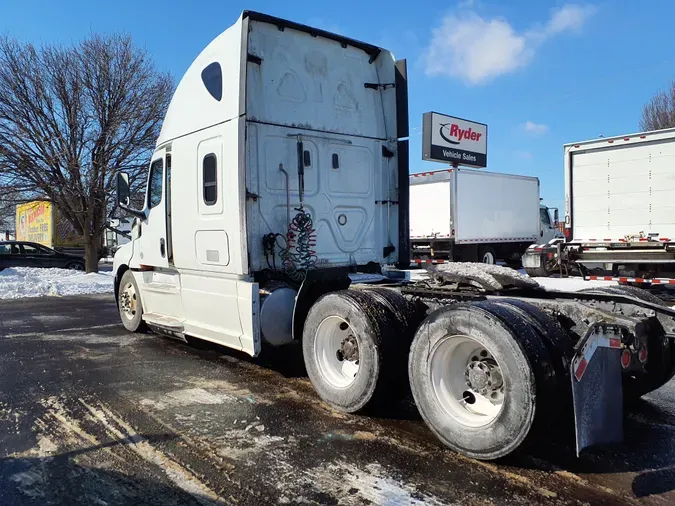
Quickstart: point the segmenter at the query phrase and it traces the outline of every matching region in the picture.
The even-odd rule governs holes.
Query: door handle
[[[164,258],[166,255],[166,251],[165,240],[164,238],[160,238],[160,252],[162,257]]]
[[[540,237],[544,237],[543,236],[544,233],[542,229],[540,232]]]

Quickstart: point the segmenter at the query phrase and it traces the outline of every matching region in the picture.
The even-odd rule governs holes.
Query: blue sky
[[[129,32],[151,54],[160,68],[171,71],[178,80],[193,59],[209,41],[235,21],[242,9],[253,9],[315,26],[386,47],[409,63],[411,146],[411,172],[442,168],[441,164],[421,161],[421,117],[429,109],[489,124],[488,170],[539,176],[546,203],[562,207],[564,197],[562,143],[636,132],[642,104],[675,77],[675,58],[672,54],[672,21],[675,15],[675,2],[664,0],[642,2],[619,0],[584,3],[537,0],[465,0],[454,2],[391,0],[387,3],[344,0],[337,2],[302,2],[214,0],[187,1],[117,0],[111,2],[34,0],[29,2],[0,0],[0,31],[34,43],[70,43],[92,32]]]

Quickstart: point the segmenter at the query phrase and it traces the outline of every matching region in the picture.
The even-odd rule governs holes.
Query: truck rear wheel
[[[308,375],[319,396],[326,402],[337,409],[350,413],[364,410],[385,398],[390,392],[389,384],[395,370],[395,352],[398,344],[396,319],[391,312],[371,294],[365,291],[345,290],[324,295],[311,307],[304,325],[303,336],[303,355]]]
[[[484,246],[479,249],[479,262],[492,265],[496,264],[497,260],[497,255],[495,249],[489,246]]]
[[[546,427],[551,418],[548,407],[556,402],[550,369],[550,360],[546,347],[526,320],[515,312],[488,302],[469,305],[463,304],[440,309],[430,315],[419,328],[412,345],[409,361],[409,376],[415,401],[427,425],[447,446],[467,456],[483,460],[491,460],[508,455]]]
[[[525,270],[526,274],[531,277],[550,277],[550,272],[543,266],[541,266],[536,268],[526,267]]]
[[[135,280],[132,271],[128,270],[123,275],[119,284],[118,301],[118,307],[121,319],[123,324],[126,329],[132,332],[142,333],[147,330],[147,326],[142,318],[143,312],[143,308],[138,288]]]

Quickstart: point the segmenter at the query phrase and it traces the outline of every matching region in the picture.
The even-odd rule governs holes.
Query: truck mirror
[[[129,179],[128,175],[124,172],[118,172],[117,177],[117,201],[118,205],[122,208],[127,208],[130,203],[130,198]]]
[[[559,212],[557,208],[555,209],[554,210],[554,222],[557,224],[559,221]]]

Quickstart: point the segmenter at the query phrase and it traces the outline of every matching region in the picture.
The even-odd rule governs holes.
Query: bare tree
[[[144,183],[146,162],[150,156],[174,87],[170,74],[158,71],[145,51],[136,47],[130,37],[118,35],[106,36],[94,35],[71,47],[49,46],[37,48],[31,44],[23,44],[9,37],[0,38],[0,192],[11,187],[15,194],[48,199],[84,238],[87,272],[96,271],[116,173],[124,169],[138,185]]]
[[[658,92],[643,108],[639,126],[642,131],[649,131],[675,127],[675,82],[673,82],[668,90]]]

